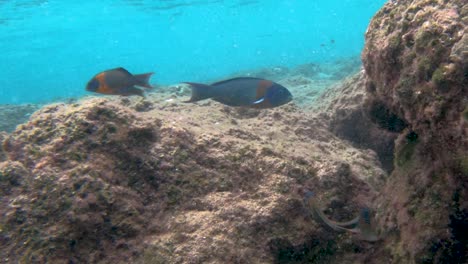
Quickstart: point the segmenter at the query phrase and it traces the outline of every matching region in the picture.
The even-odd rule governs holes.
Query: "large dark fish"
[[[185,102],[195,102],[201,100],[210,98],[225,105],[234,106],[245,106],[255,108],[270,108],[279,106],[287,103],[292,100],[292,96],[288,89],[272,81],[258,78],[246,77],[240,77],[214,83],[210,85],[202,84],[198,83],[186,82],[187,84],[191,85],[192,91],[191,99]]]
[[[305,196],[304,201],[305,205],[310,209],[312,209],[312,214],[325,225],[334,230],[340,232],[349,232],[357,235],[359,239],[371,242],[379,241],[379,238],[373,229],[371,225],[371,221],[370,210],[366,207],[362,208],[360,214],[353,219],[347,222],[338,222],[331,220],[326,216],[325,216],[317,203],[314,193],[310,191],[308,191]]]
[[[153,73],[149,73],[133,75],[123,68],[121,67],[119,68],[113,69],[101,72],[94,76],[88,83],[86,87],[87,91],[111,95],[120,95],[124,96],[135,95],[144,96],[143,90],[136,88],[135,86],[143,87],[148,89],[152,89],[152,86],[148,83],[149,79]]]

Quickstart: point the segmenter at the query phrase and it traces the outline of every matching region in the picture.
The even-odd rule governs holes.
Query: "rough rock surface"
[[[368,95],[367,112],[377,122],[391,125],[388,130],[400,133],[395,145],[395,168],[377,202],[380,225],[388,235],[385,241],[388,255],[393,263],[466,263],[468,239],[466,234],[468,211],[468,125],[467,121],[468,103],[468,40],[466,32],[468,21],[468,5],[466,1],[418,0],[414,1],[389,1],[373,18],[367,31],[365,48],[362,57],[368,79],[367,86]]]
[[[0,256],[3,261],[71,263],[86,262],[193,263],[260,263],[310,261],[325,263],[332,261],[365,259],[364,251],[370,246],[347,234],[339,235],[324,228],[311,218],[302,203],[304,189],[312,190],[322,197],[326,213],[335,220],[347,220],[354,216],[359,207],[370,204],[385,176],[374,151],[357,149],[333,135],[322,120],[292,105],[264,111],[227,107],[208,100],[197,104],[183,104],[178,96],[155,94],[145,99],[109,97],[85,99],[75,104],[58,104],[45,107],[34,114],[29,122],[21,126],[3,140],[3,151],[7,158],[0,165],[0,209],[3,213],[0,223]]]

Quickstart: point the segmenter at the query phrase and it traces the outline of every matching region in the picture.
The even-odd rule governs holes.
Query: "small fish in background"
[[[335,44],[335,40],[333,39],[331,39],[330,42],[331,45]],[[328,45],[324,43],[322,43],[321,42],[320,47],[325,47]]]
[[[188,82],[184,82],[190,85],[192,89],[191,99],[185,102],[194,102],[210,98],[220,103],[230,106],[244,106],[252,108],[271,108],[283,105],[291,101],[292,99],[292,95],[288,89],[272,81],[259,78],[247,77],[240,77],[214,83],[210,85]]]
[[[148,89],[154,88],[148,83],[150,78],[153,73],[137,74],[133,75],[125,69],[121,67],[118,68],[104,71],[99,73],[92,78],[88,83],[86,87],[87,91],[110,95],[119,95],[126,96],[135,95],[144,96],[144,91],[135,87],[135,86],[139,86]]]
[[[372,242],[375,242],[381,239],[377,235],[372,227],[371,222],[371,216],[370,209],[366,207],[362,208],[359,215],[353,219],[349,221],[345,222],[338,222],[331,220],[323,213],[318,204],[315,198],[315,194],[311,191],[307,191],[305,195],[304,202],[307,208],[312,209],[312,213],[316,219],[322,222],[323,224],[337,232],[349,232],[357,235],[357,237],[361,240]]]

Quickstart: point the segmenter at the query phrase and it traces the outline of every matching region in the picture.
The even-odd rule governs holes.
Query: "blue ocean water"
[[[33,1],[17,0],[0,0],[0,49],[2,53],[0,64],[0,104],[12,104],[42,102],[61,98],[82,96],[88,93],[83,89],[89,79],[99,71],[121,66],[133,73],[156,72],[151,82],[161,84],[170,84],[185,81],[201,81],[218,78],[240,70],[281,65],[289,67],[300,64],[312,62],[319,63],[360,54],[364,43],[364,33],[372,15],[384,4],[384,0],[164,0],[157,1],[143,0],[107,0],[93,1],[37,0]]]

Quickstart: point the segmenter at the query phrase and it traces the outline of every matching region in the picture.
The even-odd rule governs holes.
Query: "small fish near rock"
[[[358,239],[370,242],[375,242],[381,239],[376,233],[373,227],[371,222],[371,218],[370,209],[366,207],[362,208],[359,215],[353,219],[349,221],[345,222],[337,222],[329,219],[322,211],[315,198],[315,194],[311,191],[307,191],[304,198],[304,203],[307,209],[311,210],[312,215],[326,226],[337,232],[348,232],[356,235]]]
[[[110,95],[120,95],[125,96],[136,95],[144,97],[144,90],[134,87],[137,86],[142,87],[148,89],[154,88],[149,84],[149,80],[153,72],[133,75],[125,69],[121,67],[113,69],[104,71],[99,73],[92,78],[88,83],[86,87],[87,91]]]
[[[239,77],[214,83],[210,85],[190,82],[183,82],[190,85],[192,89],[191,99],[184,102],[194,102],[210,98],[220,103],[230,106],[243,106],[253,108],[271,108],[283,105],[291,101],[293,97],[292,96],[288,89],[279,84],[269,80],[259,78],[247,77]]]

